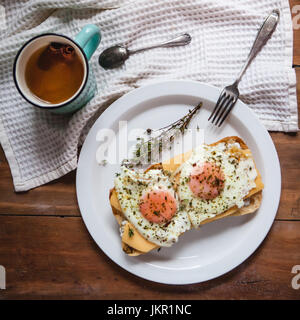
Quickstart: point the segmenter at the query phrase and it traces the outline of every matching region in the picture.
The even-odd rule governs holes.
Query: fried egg
[[[235,206],[240,208],[245,205],[244,201],[245,196],[256,186],[255,180],[257,173],[254,162],[252,158],[249,150],[246,152],[240,148],[239,143],[226,144],[228,143],[220,143],[214,146],[203,145],[195,149],[190,158],[180,166],[180,177],[177,190],[182,206],[189,216],[193,227],[198,228],[202,221],[222,213]]]
[[[123,166],[120,173],[116,177],[114,182],[119,202],[125,217],[136,229],[143,237],[151,242],[160,246],[168,247],[177,241],[179,236],[191,227],[190,221],[186,212],[179,210],[180,206],[172,184],[167,175],[161,170],[150,170],[145,173],[137,172],[129,169]]]

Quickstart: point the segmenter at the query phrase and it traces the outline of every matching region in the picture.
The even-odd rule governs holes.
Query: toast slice
[[[154,249],[160,248],[156,244],[152,243],[141,236],[131,223],[127,221],[122,211],[122,209],[119,203],[116,191],[114,188],[110,190],[109,198],[113,213],[122,231],[122,248],[125,253],[131,256],[137,256],[148,252]],[[262,191],[264,187],[259,171],[255,168],[257,172],[257,176],[255,180],[256,187],[251,190],[244,199],[248,199],[247,204],[240,209],[236,206],[232,207],[226,211],[211,218],[206,219],[200,223],[202,225],[229,216],[238,216],[253,213],[259,208],[262,200]],[[179,155],[166,162],[151,165],[145,172],[155,169],[160,169],[170,174],[174,182],[179,181],[180,173],[179,171],[181,164],[188,160],[192,154],[192,151]],[[252,157],[251,152],[248,147],[242,139],[236,136],[230,136],[222,139],[210,145],[213,146],[220,143],[231,144],[238,143],[240,146],[239,151],[243,157]],[[132,231],[129,237],[129,229],[133,230]]]

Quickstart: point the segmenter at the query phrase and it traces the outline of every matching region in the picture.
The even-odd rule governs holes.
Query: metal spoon
[[[118,67],[124,64],[124,62],[128,59],[130,55],[140,52],[160,47],[173,47],[186,45],[190,43],[192,38],[189,34],[185,33],[177,37],[166,42],[158,44],[135,50],[130,50],[123,46],[119,45],[113,46],[104,50],[99,57],[99,65],[106,69],[110,69]]]

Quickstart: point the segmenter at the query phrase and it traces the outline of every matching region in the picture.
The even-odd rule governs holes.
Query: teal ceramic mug
[[[72,113],[83,107],[88,101],[92,99],[95,94],[97,86],[89,67],[89,63],[88,62],[99,45],[101,38],[100,28],[95,25],[88,24],[77,34],[74,40],[64,35],[49,33],[39,35],[26,42],[19,51],[15,59],[13,74],[15,83],[18,90],[25,100],[29,102],[34,106],[48,110],[51,112],[59,114]],[[57,104],[46,102],[40,99],[31,92],[25,80],[25,68],[29,59],[36,50],[53,42],[56,42],[72,46],[83,65],[83,78],[80,86],[73,96],[62,102]]]

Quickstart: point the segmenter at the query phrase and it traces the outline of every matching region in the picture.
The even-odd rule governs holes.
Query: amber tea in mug
[[[82,61],[72,46],[67,44],[53,42],[36,50],[30,57],[25,68],[25,81],[31,93],[44,102],[51,104],[58,104],[68,100],[70,98],[77,92],[81,85],[84,77],[84,66]]]

